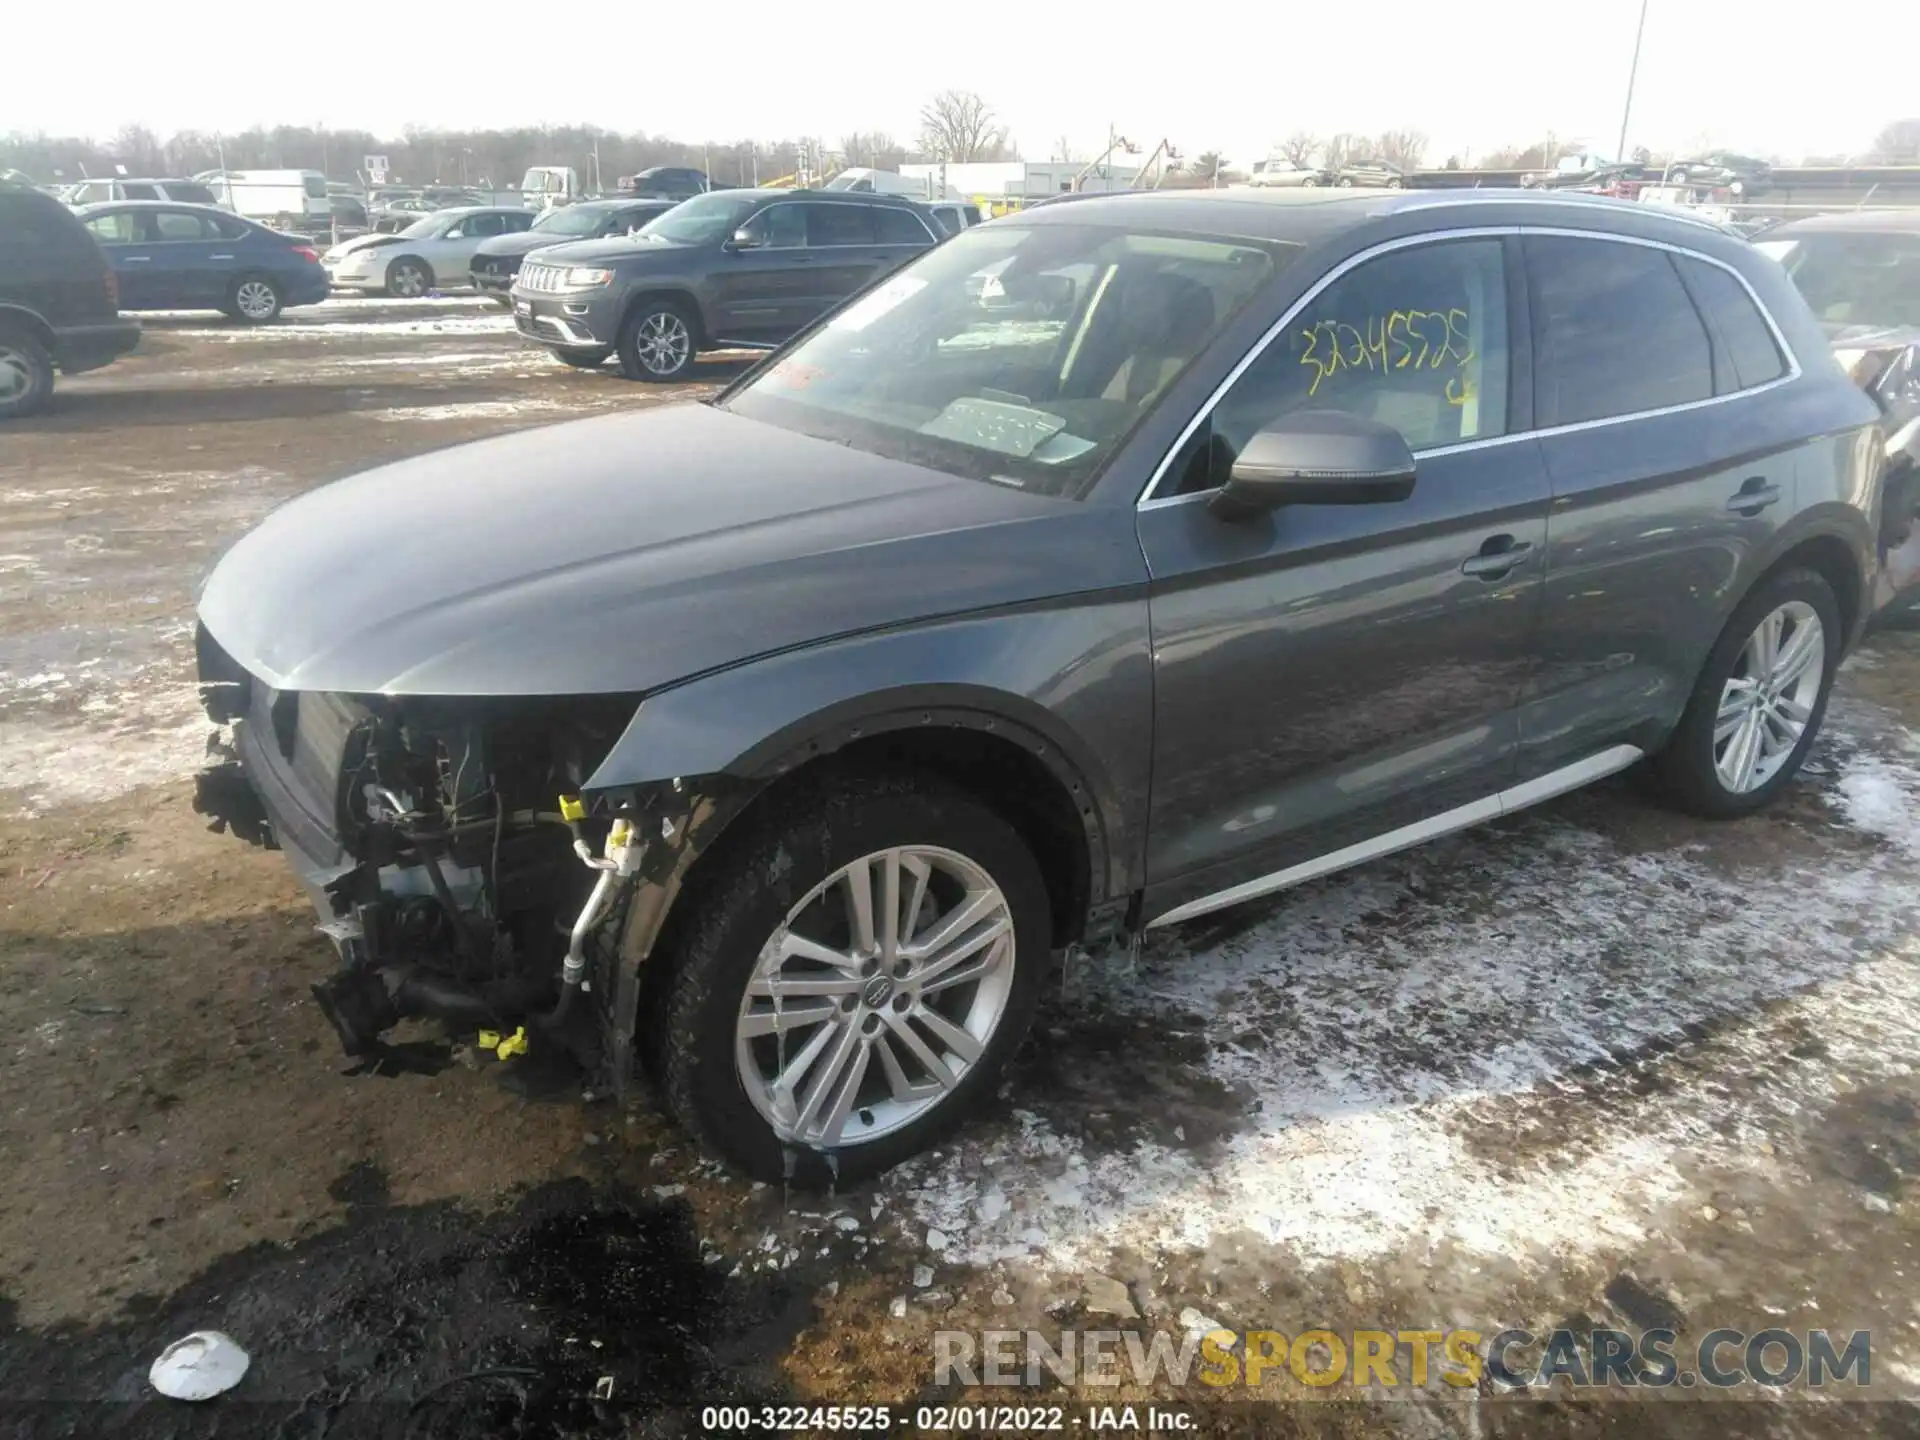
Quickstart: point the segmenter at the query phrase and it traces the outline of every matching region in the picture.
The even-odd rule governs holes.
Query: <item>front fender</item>
[[[598,799],[680,781],[682,791],[752,793],[807,761],[884,730],[941,725],[992,730],[1023,745],[1043,761],[1082,802],[1097,899],[1133,889],[1142,863],[1151,746],[1151,673],[1146,596],[1142,591],[1014,609],[857,636],[770,656],[649,696],[584,788]]]

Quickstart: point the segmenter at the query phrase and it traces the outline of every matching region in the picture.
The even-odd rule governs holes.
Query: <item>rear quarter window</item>
[[[1712,398],[1715,393],[1713,351],[1708,332],[1667,249],[1610,239],[1530,235],[1523,240],[1532,305],[1536,423],[1544,428],[1633,415]]]
[[[1708,262],[1683,256],[1676,258],[1680,271],[1699,308],[1721,341],[1716,360],[1716,394],[1729,394],[1777,380],[1787,373],[1787,366],[1770,327],[1745,285],[1729,271]]]

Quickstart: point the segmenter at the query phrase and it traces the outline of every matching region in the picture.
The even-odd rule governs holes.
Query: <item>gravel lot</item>
[[[1883,632],[1849,662],[1811,771],[1777,813],[1728,827],[1683,820],[1641,797],[1630,777],[1513,820],[1153,937],[1136,969],[1088,963],[1066,975],[992,1114],[950,1147],[851,1195],[786,1197],[702,1163],[642,1097],[619,1113],[418,1035],[400,1074],[350,1074],[306,989],[332,962],[279,858],[206,832],[188,800],[207,730],[191,687],[191,588],[222,548],[279,501],[365,466],[507,430],[703,394],[735,367],[717,360],[696,385],[663,390],[570,370],[518,345],[498,307],[457,296],[424,302],[334,301],[258,331],[199,317],[156,317],[135,357],[62,385],[52,411],[0,435],[0,1363],[0,1396],[48,1402],[45,1433],[176,1433],[177,1412],[130,1403],[106,1426],[86,1401],[141,1399],[152,1354],[185,1329],[223,1325],[256,1357],[220,1433],[369,1434],[438,1384],[465,1385],[472,1402],[430,1433],[622,1433],[636,1413],[578,1400],[604,1374],[621,1401],[902,1400],[931,1396],[933,1329],[1102,1327],[1116,1280],[1149,1328],[1424,1329],[1619,1325],[1872,1332],[1872,1386],[1841,1404],[1797,1391],[1570,1404],[1478,1391],[1385,1391],[1368,1404],[1298,1404],[1257,1417],[1271,1434],[1914,1433],[1920,1337],[1908,1176],[1920,1168],[1920,820],[1920,634]],[[1181,1395],[1226,1430],[1255,1422],[1198,1389]],[[1276,1397],[1351,1400],[1282,1383]],[[1144,1391],[1056,1393],[1109,1403]]]

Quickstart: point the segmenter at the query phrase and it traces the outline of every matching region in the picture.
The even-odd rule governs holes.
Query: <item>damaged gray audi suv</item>
[[[334,483],[282,507],[223,556],[199,598],[201,678],[223,760],[202,778],[200,808],[291,860],[343,962],[315,992],[350,1053],[409,1015],[515,1035],[618,1089],[645,1072],[685,1126],[752,1175],[810,1182],[869,1174],[929,1145],[991,1091],[1062,951],[1114,944],[1521,808],[1638,764],[1694,813],[1738,817],[1779,796],[1815,740],[1837,664],[1862,628],[1874,586],[1882,447],[1877,406],[1848,380],[1780,267],[1736,237],[1676,214],[1580,196],[1330,191],[1126,193],[972,228],[842,306],[710,401],[601,417],[457,447]]]

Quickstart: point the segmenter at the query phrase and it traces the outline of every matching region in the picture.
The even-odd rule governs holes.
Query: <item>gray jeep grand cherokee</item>
[[[459,446],[333,484],[282,507],[223,557],[200,599],[202,673],[214,718],[233,722],[234,766],[208,775],[202,805],[288,853],[345,961],[318,993],[346,1046],[365,1051],[402,1014],[526,1033],[618,1088],[643,1063],[685,1125],[757,1177],[869,1174],[929,1144],[983,1097],[1030,1024],[1052,956],[1170,925],[1528,806],[1639,763],[1695,813],[1736,818],[1772,802],[1800,768],[1873,590],[1882,459],[1877,406],[1847,379],[1781,268],[1726,232],[1650,207],[1552,195],[1317,190],[1101,196],[968,230],[877,285],[710,403],[651,408]],[[436,537],[398,562],[383,535]]]
[[[756,189],[711,192],[682,203],[632,237],[551,248],[522,266],[510,293],[519,333],[546,346],[568,364],[591,368],[615,353],[627,378],[667,382],[684,378],[701,349],[771,347],[785,341],[872,281],[936,245],[941,234],[925,212],[910,199],[849,193]]]

